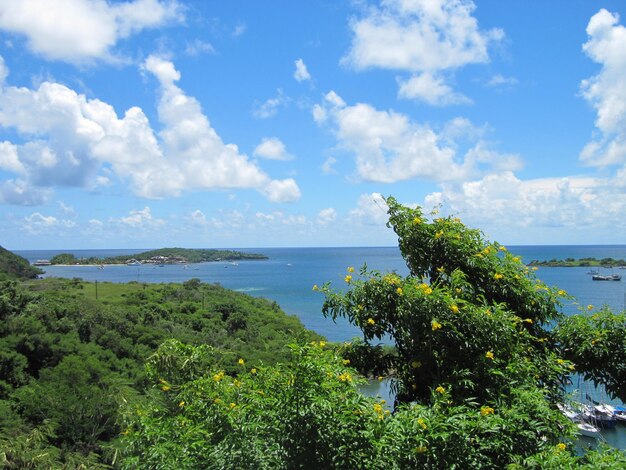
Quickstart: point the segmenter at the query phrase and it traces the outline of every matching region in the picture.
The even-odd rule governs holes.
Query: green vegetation
[[[559,267],[613,267],[626,266],[626,260],[620,259],[608,258],[598,259],[590,257],[577,259],[572,258],[568,258],[561,260],[554,259],[542,261],[534,260],[529,263],[530,266]]]
[[[565,401],[563,385],[574,371],[605,386],[614,397],[626,399],[626,316],[592,308],[566,319],[559,310],[560,300],[569,298],[564,291],[545,286],[518,257],[452,217],[430,218],[389,198],[389,225],[398,234],[400,248],[409,268],[409,276],[346,267],[346,289],[334,290],[330,284],[313,288],[325,294],[323,314],[332,318],[344,317],[362,330],[363,339],[332,346],[302,327],[298,320],[282,314],[277,305],[193,280],[180,285],[92,284],[76,279],[2,283],[0,299],[0,458],[6,468],[120,468],[235,469],[360,468],[394,470],[410,468],[517,469],[626,468],[626,454],[604,447],[578,454],[574,444],[576,427],[559,412],[556,405]],[[397,401],[393,404],[359,394],[360,373],[391,380]],[[395,342],[394,350],[377,344],[385,337]]]
[[[26,259],[11,252],[0,246],[0,280],[7,279],[33,279],[44,272],[39,269],[30,265],[30,264]]]
[[[69,265],[74,264],[88,265],[111,264],[124,264],[133,259],[142,262],[160,260],[157,262],[170,263],[195,263],[217,261],[252,260],[268,259],[265,255],[227,250],[201,249],[169,248],[161,248],[163,249],[152,250],[136,254],[113,257],[97,258],[98,257],[82,258],[76,258],[73,254],[65,253],[58,254],[51,258],[51,264],[65,264]]]
[[[145,402],[148,382],[143,363],[158,349],[158,345],[173,338],[191,345],[210,345],[213,352],[210,367],[218,366],[231,374],[239,371],[239,357],[258,365],[287,361],[290,356],[284,345],[297,335],[310,340],[320,340],[319,336],[305,330],[297,318],[285,315],[276,304],[264,299],[254,298],[194,279],[178,285],[92,283],[50,278],[21,284],[11,281],[0,282],[0,460],[6,468],[74,468],[81,464],[89,468],[113,461],[120,435],[119,404]]]

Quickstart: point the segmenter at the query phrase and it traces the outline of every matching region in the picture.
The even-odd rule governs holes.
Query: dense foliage
[[[320,337],[306,332],[297,318],[286,316],[275,303],[241,294],[193,279],[181,285],[167,284],[162,285],[89,283],[78,280],[44,279],[23,286],[15,282],[0,282],[0,460],[5,459],[4,466],[19,468],[29,466],[53,467],[77,461],[90,465],[112,461],[114,444],[119,436],[119,404],[125,400],[141,401],[147,382],[143,363],[164,341],[173,338],[192,344],[212,345],[215,359],[225,371],[233,373],[239,370],[237,359],[246,357],[258,363],[272,364],[278,361],[286,361],[289,355],[282,347],[295,335],[303,334],[312,340]]]
[[[531,266],[567,267],[605,267],[609,268],[621,266],[626,266],[626,260],[621,259],[609,258],[598,259],[591,257],[576,259],[572,258],[543,260],[541,261],[537,260],[533,260],[528,264]]]
[[[0,280],[5,279],[33,279],[44,272],[39,269],[30,265],[30,263],[24,258],[11,252],[0,246]]]
[[[217,261],[254,260],[267,259],[266,255],[251,253],[247,253],[230,250],[202,249],[168,248],[163,248],[139,253],[135,254],[101,258],[96,257],[82,258],[76,258],[72,253],[61,253],[54,256],[50,259],[51,264],[124,264],[133,259],[139,261],[151,260],[152,258],[161,257],[180,260],[179,262],[194,263]]]

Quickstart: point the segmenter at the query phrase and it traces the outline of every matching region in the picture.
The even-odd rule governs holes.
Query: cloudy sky
[[[188,0],[0,0],[0,244],[10,249],[321,246],[395,245],[395,236],[386,226],[384,196],[394,195],[400,202],[456,215],[491,238],[506,244],[601,244],[626,242],[626,4],[621,1],[571,0],[536,1],[462,0],[322,0],[311,2],[276,0],[211,2]]]

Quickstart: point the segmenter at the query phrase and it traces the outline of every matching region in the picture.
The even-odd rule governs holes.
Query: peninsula
[[[581,259],[567,258],[563,260],[554,259],[541,261],[533,260],[529,263],[529,266],[558,267],[605,267],[609,268],[626,266],[626,260],[622,259],[606,258],[600,259],[590,257]]]
[[[63,253],[56,255],[49,260],[49,263],[53,265],[93,265],[116,264],[129,264],[133,265],[144,264],[178,264],[220,261],[253,260],[258,260],[267,259],[266,255],[228,250],[172,248],[162,248],[139,253],[113,257],[97,258],[99,257],[78,258],[74,255],[69,253]]]

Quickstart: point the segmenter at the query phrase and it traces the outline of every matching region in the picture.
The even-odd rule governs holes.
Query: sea
[[[181,283],[192,278],[197,278],[204,282],[217,283],[227,288],[276,301],[286,313],[297,316],[306,327],[324,336],[330,341],[347,341],[359,335],[360,330],[341,319],[335,322],[321,314],[324,296],[312,287],[328,283],[336,290],[346,290],[344,279],[350,266],[355,268],[355,278],[361,267],[382,272],[396,272],[402,276],[409,273],[398,247],[313,247],[309,248],[228,248],[239,251],[266,255],[268,259],[231,262],[220,261],[185,265],[180,264],[159,266],[152,265],[130,266],[123,265],[89,266],[44,266],[45,277],[80,278],[90,281],[157,283],[170,282]],[[607,306],[615,312],[626,311],[626,268],[600,269],[601,274],[622,274],[624,278],[621,282],[609,281],[593,281],[587,267],[574,268],[540,267],[534,274],[547,284],[564,290],[575,298],[561,307],[564,314],[569,315],[585,311],[589,304],[596,308]],[[521,257],[523,262],[584,257],[626,259],[626,245],[534,245],[530,246],[508,246],[509,251]],[[32,262],[42,259],[49,259],[60,253],[70,253],[77,257],[104,257],[136,254],[148,249],[71,250],[24,250],[15,252]],[[617,426],[616,430],[603,430],[603,437],[610,445],[626,450],[626,427]],[[381,397],[392,403],[388,382],[372,382],[364,392]],[[585,394],[591,394],[595,399],[620,404],[608,399],[602,390],[583,383]],[[578,384],[574,384],[571,392],[576,393]]]

